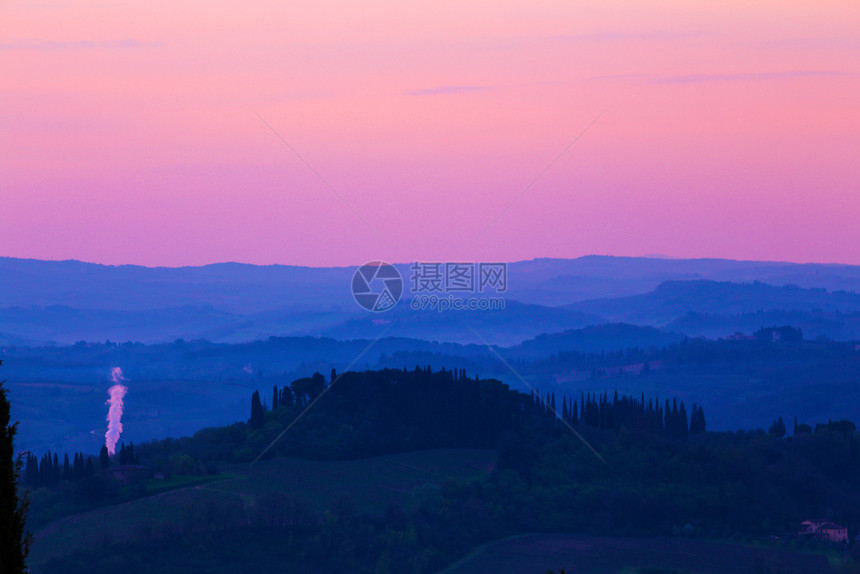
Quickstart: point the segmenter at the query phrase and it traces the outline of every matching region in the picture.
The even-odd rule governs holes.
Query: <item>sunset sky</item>
[[[857,0],[643,1],[412,1],[274,0],[241,2],[172,0],[75,2],[3,0],[0,13],[0,256],[173,266],[230,261],[326,266],[359,264],[369,260],[513,260],[605,254],[860,263],[860,4]]]

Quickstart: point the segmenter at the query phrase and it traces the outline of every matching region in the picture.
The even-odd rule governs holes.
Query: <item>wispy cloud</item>
[[[42,51],[79,49],[106,49],[110,50],[121,49],[127,49],[147,47],[158,47],[163,45],[163,42],[158,41],[152,42],[147,42],[134,39],[126,39],[99,41],[90,41],[86,40],[74,41],[56,41],[32,39],[21,40],[5,43],[0,43],[0,50],[19,50]]]
[[[792,71],[719,74],[690,74],[663,76],[656,76],[649,79],[650,83],[664,84],[677,83],[695,83],[719,81],[753,81],[786,79],[804,77],[833,77],[850,76],[855,74],[826,70],[796,70]]]
[[[852,36],[835,36],[831,37],[792,37],[762,40],[760,39],[749,41],[750,45],[759,48],[769,48],[779,50],[853,50],[860,49],[860,37]]]
[[[682,31],[664,30],[642,31],[623,31],[607,30],[603,31],[571,34],[554,35],[546,37],[548,41],[561,42],[572,42],[576,43],[638,41],[674,41],[682,39],[689,39],[707,37],[716,35],[710,30],[692,30]]]
[[[637,80],[652,84],[671,84],[717,82],[734,81],[751,81],[774,80],[808,77],[845,77],[854,76],[858,74],[828,70],[791,70],[779,72],[761,72],[718,74],[698,73],[690,74],[668,75],[644,74],[620,74],[593,76],[587,79],[592,81]]]
[[[614,80],[642,80],[653,79],[653,75],[638,73],[631,73],[629,74],[615,74],[595,76],[590,77],[587,79],[591,81]]]
[[[459,86],[440,86],[429,88],[410,91],[406,92],[406,95],[422,96],[429,95],[440,95],[462,93],[469,92],[484,91],[490,89],[488,86],[469,86],[461,85]]]

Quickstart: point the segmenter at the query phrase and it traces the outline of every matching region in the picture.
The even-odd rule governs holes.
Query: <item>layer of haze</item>
[[[369,260],[513,260],[537,257],[575,257],[589,253],[860,263],[860,3],[855,0],[649,1],[479,1],[399,2],[335,0],[259,1],[251,3],[187,0],[36,2],[9,0],[0,5],[0,256],[177,266],[230,260],[264,264],[350,265]],[[597,122],[530,187],[531,183],[604,111]],[[257,114],[313,167],[304,164]]]

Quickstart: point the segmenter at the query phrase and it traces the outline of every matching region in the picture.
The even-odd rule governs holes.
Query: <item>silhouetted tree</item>
[[[42,486],[46,486],[50,485],[52,481],[53,471],[51,467],[51,457],[49,453],[43,455],[39,465],[39,484]]]
[[[7,392],[0,381],[0,571],[10,574],[22,574],[27,571],[26,560],[32,536],[26,531],[26,518],[28,503],[26,493],[19,499],[18,492],[18,480],[23,463],[23,456],[14,454],[14,438],[17,432],[17,423],[10,424],[10,404],[7,398]]]
[[[303,406],[308,404],[316,398],[321,393],[325,390],[325,377],[316,371],[313,376],[296,380],[291,383],[291,388],[296,404]]]
[[[109,453],[106,445],[102,445],[99,456],[100,466],[103,469],[107,469],[110,463]]]
[[[702,434],[706,432],[706,424],[704,412],[702,407],[694,405],[690,418],[690,434]]]
[[[52,470],[51,483],[55,485],[60,483],[61,477],[61,472],[57,453],[54,453],[53,457],[52,466]]]
[[[255,428],[260,428],[263,424],[263,409],[260,397],[259,391],[254,391],[251,404],[251,416],[249,421],[249,425]]]
[[[771,434],[780,438],[784,437],[786,433],[786,427],[783,420],[781,415],[771,426],[768,432]]]
[[[290,407],[294,405],[294,400],[293,393],[289,386],[284,386],[281,390],[279,400],[279,406]]]
[[[815,431],[817,433],[824,431],[828,431],[837,432],[846,437],[856,430],[856,425],[852,422],[848,420],[835,421],[829,420],[827,424],[816,424]]]
[[[39,476],[38,459],[35,455],[28,453],[25,471],[25,478],[28,485],[33,486],[39,486]]]

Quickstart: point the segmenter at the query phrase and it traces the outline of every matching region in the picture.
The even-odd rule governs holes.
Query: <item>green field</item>
[[[529,535],[510,538],[483,546],[464,559],[444,570],[441,574],[544,574],[550,569],[558,573],[561,567],[569,574],[634,574],[641,568],[656,568],[693,574],[754,574],[759,571],[787,574],[829,574],[833,572],[825,555],[786,550],[770,547],[760,547],[705,540],[669,538],[607,538],[573,534]],[[756,570],[759,566],[771,570]]]
[[[465,449],[439,449],[359,460],[332,462],[321,462],[282,458],[264,460],[252,465],[225,466],[224,470],[244,477],[210,484],[206,488],[220,492],[253,497],[268,492],[280,492],[303,496],[318,510],[323,510],[345,493],[353,500],[359,512],[371,514],[383,512],[390,502],[397,502],[405,509],[411,509],[414,503],[413,490],[424,485],[441,485],[449,478],[462,478],[475,477],[489,472],[495,462],[496,452],[489,450]]]
[[[495,463],[496,452],[492,450],[458,449],[438,449],[359,460],[336,462],[321,462],[293,459],[270,459],[251,465],[235,465],[224,468],[225,478],[157,494],[132,501],[65,517],[50,524],[36,533],[36,540],[31,550],[30,564],[37,573],[39,564],[52,557],[66,555],[78,549],[94,547],[173,531],[182,532],[197,528],[216,527],[231,514],[245,512],[255,505],[258,496],[273,492],[303,497],[317,510],[323,510],[344,495],[352,499],[358,512],[381,514],[391,502],[408,509],[415,505],[415,489],[439,487],[449,478],[460,479],[480,476],[490,471]]]

